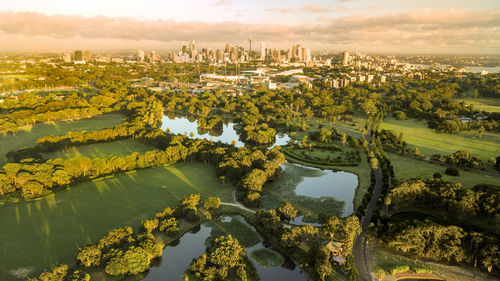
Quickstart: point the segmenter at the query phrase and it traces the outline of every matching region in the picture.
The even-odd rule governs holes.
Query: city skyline
[[[6,51],[21,50],[114,49],[174,49],[183,42],[193,40],[202,45],[213,48],[227,42],[236,45],[247,46],[249,36],[254,40],[254,49],[258,49],[260,41],[270,42],[273,48],[285,48],[297,43],[310,46],[311,50],[329,50],[336,51],[349,50],[370,52],[411,53],[423,53],[500,54],[500,3],[486,0],[471,3],[467,1],[420,1],[416,3],[401,3],[397,1],[353,1],[316,0],[305,3],[298,1],[249,2],[237,1],[194,1],[187,4],[177,5],[169,1],[124,1],[119,4],[113,1],[102,3],[94,1],[67,3],[59,0],[42,2],[25,0],[21,1],[6,1],[0,5],[0,39],[3,43],[0,49]]]

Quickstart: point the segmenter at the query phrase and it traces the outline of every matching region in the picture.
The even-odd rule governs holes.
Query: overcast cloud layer
[[[487,10],[475,11],[450,9],[446,10],[426,10],[403,13],[394,13],[378,16],[352,16],[333,18],[323,18],[320,11],[314,7],[308,7],[318,14],[318,23],[291,26],[272,24],[246,24],[235,22],[208,23],[204,22],[182,22],[171,20],[140,20],[132,18],[115,18],[102,16],[86,17],[75,15],[47,15],[39,13],[21,12],[0,12],[0,41],[5,42],[0,48],[9,49],[65,48],[78,47],[65,44],[61,46],[60,42],[72,39],[83,47],[104,48],[134,48],[142,44],[152,47],[178,48],[181,41],[197,40],[199,46],[222,47],[225,42],[244,44],[250,35],[255,41],[266,41],[271,47],[288,48],[294,43],[300,43],[313,49],[330,49],[335,50],[350,49],[379,52],[444,53],[471,53],[500,54],[500,10]],[[29,44],[36,41],[40,44]]]

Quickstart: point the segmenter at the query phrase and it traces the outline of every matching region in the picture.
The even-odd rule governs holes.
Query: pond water
[[[191,121],[186,117],[176,117],[172,118],[165,115],[162,120],[161,130],[171,129],[169,131],[175,134],[184,134],[186,133],[189,137],[192,132],[193,134],[193,138],[199,138],[216,141],[220,141],[227,144],[230,144],[234,141],[236,141],[235,147],[242,147],[246,145],[241,141],[239,136],[234,128],[235,124],[231,122],[227,122],[225,121],[222,132],[218,132],[215,130],[206,131],[208,130],[199,130],[197,120]],[[281,145],[286,145],[290,139],[286,134],[277,134],[275,142],[272,146]]]
[[[283,170],[281,174],[272,182],[266,185],[264,189],[263,203],[265,208],[275,208],[285,201],[290,202],[296,206],[301,206],[300,210],[302,214],[315,215],[322,213],[329,215],[334,215],[344,217],[353,214],[353,202],[356,189],[358,185],[358,180],[357,175],[348,172],[327,170],[304,166],[288,162],[282,166]],[[299,217],[293,222],[301,224],[309,220],[303,221],[304,217]]]
[[[322,175],[318,177],[304,177],[295,190],[296,194],[315,198],[328,197],[333,197],[346,202],[346,204],[343,216],[347,216],[353,213],[353,201],[356,188],[358,184],[358,177],[354,174],[342,171],[322,170],[318,169]]]
[[[187,233],[181,237],[178,244],[172,246],[168,246],[164,249],[163,258],[156,267],[152,267],[143,280],[148,281],[175,281],[184,280],[183,275],[193,259],[197,258],[204,253],[207,243],[212,239],[222,235],[230,234],[244,244],[245,238],[241,235],[248,235],[243,231],[238,231],[234,229],[241,228],[241,223],[243,223],[247,231],[252,232],[258,239],[247,243],[254,244],[246,248],[247,253],[257,270],[261,281],[265,281],[286,280],[290,281],[307,280],[298,267],[292,270],[287,269],[280,266],[270,267],[264,267],[251,258],[250,252],[259,249],[264,248],[254,229],[244,221],[243,217],[237,216],[225,216],[214,221],[202,224],[198,231]],[[238,223],[232,227],[231,223]]]

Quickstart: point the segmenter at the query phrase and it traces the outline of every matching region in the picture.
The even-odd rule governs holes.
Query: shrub
[[[397,265],[389,270],[389,273],[392,275],[399,273],[402,273],[410,270],[410,267],[407,265]]]
[[[448,167],[447,169],[446,167],[445,173],[452,176],[459,176],[459,172],[457,168],[455,167]]]
[[[398,111],[394,112],[394,117],[398,120],[403,120],[407,119],[406,113],[402,111]]]
[[[437,172],[433,174],[433,178],[436,179],[441,179],[442,177],[441,173]]]

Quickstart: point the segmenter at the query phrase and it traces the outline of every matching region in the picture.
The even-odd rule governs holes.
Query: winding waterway
[[[164,256],[158,266],[151,268],[143,280],[146,281],[175,281],[184,280],[183,275],[193,259],[197,258],[205,252],[206,245],[210,240],[219,236],[230,234],[237,238],[241,242],[249,239],[242,236],[250,234],[259,238],[252,241],[249,245],[245,245],[247,254],[250,258],[256,268],[261,281],[266,281],[285,280],[292,281],[307,280],[297,266],[292,270],[279,266],[266,267],[261,265],[253,259],[250,253],[256,250],[264,248],[260,238],[253,228],[245,222],[241,216],[224,216],[213,222],[203,223],[198,231],[187,233],[181,237],[178,244],[174,246],[167,246],[164,250]],[[235,226],[230,225],[237,222],[237,228],[245,227],[245,231],[234,231]]]

